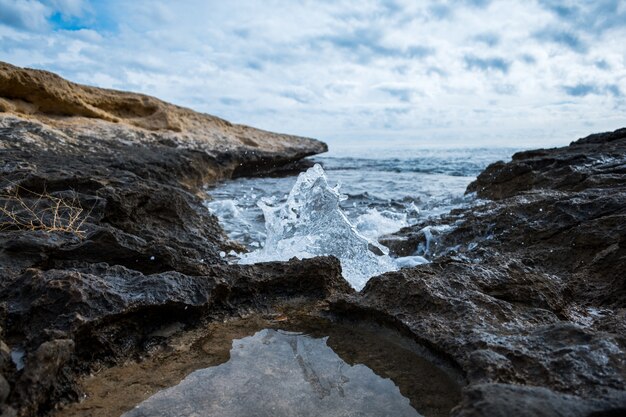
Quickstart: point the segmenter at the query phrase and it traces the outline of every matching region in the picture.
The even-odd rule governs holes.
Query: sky
[[[522,147],[563,145],[586,134],[626,127],[626,1],[482,0],[419,1],[415,0],[236,0],[169,0],[0,0],[0,60],[16,65],[53,71],[74,82],[143,93],[230,120],[269,130],[319,138],[334,146],[501,146]]]

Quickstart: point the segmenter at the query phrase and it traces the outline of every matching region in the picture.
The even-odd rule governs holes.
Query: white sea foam
[[[219,218],[222,225],[226,230],[229,238],[236,241],[241,241],[251,247],[258,247],[265,237],[265,234],[258,230],[258,226],[250,219],[245,207],[240,207],[240,203],[237,199],[227,198],[229,199],[215,200],[206,202],[205,205],[209,210],[213,214]]]
[[[443,234],[448,233],[453,230],[452,226],[445,224],[444,225],[428,226],[425,227],[420,230],[423,233],[425,240],[419,244],[416,253],[425,256],[431,255],[436,252],[436,247],[439,243],[437,238]]]
[[[380,212],[374,207],[358,217],[355,222],[355,226],[359,233],[368,238],[374,240],[383,235],[392,233],[408,225],[406,213],[398,213],[386,210]]]

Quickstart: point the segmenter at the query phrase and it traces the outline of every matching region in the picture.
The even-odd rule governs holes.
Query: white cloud
[[[33,31],[40,31],[49,28],[47,19],[50,15],[51,11],[47,6],[36,0],[22,0],[18,1],[12,0],[0,0],[0,24],[4,24],[15,28]]]
[[[139,91],[232,120],[274,130],[318,137],[337,145],[343,140],[413,140],[422,142],[523,144],[527,140],[561,144],[592,131],[613,129],[626,124],[625,96],[626,92],[626,28],[607,16],[607,29],[577,32],[573,23],[592,19],[586,1],[570,20],[556,12],[553,3],[498,0],[475,7],[464,1],[436,2],[353,0],[330,1],[248,0],[233,2],[190,0],[182,2],[135,0],[85,3],[77,0],[53,0],[51,10],[35,1],[40,22],[0,27],[0,58],[19,65],[47,68],[82,83]],[[45,20],[53,11],[81,20],[84,30],[52,30]],[[585,51],[571,47],[572,38],[585,43]],[[538,36],[553,27],[556,35]],[[571,94],[581,91],[591,92],[584,95]]]

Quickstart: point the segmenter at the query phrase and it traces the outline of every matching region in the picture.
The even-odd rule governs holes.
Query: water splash
[[[247,264],[279,260],[286,261],[293,257],[304,258],[327,255],[334,255],[341,261],[343,277],[357,290],[362,289],[370,277],[399,269],[400,265],[389,256],[387,248],[361,234],[340,208],[339,203],[346,197],[339,193],[339,184],[334,188],[330,187],[323,169],[317,164],[305,172],[300,174],[285,203],[277,204],[273,199],[263,199],[258,203],[264,214],[267,234],[265,245],[260,249],[242,256],[240,263]],[[413,263],[422,263],[418,258]]]
[[[360,234],[371,240],[376,240],[381,236],[395,232],[404,227],[408,226],[407,213],[398,213],[387,210],[379,211],[376,208],[368,209],[368,210],[357,218],[354,225]]]

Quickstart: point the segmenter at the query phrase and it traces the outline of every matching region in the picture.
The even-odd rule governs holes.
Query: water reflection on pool
[[[213,416],[234,417],[253,416],[257,417],[308,416],[420,416],[393,381],[379,376],[363,364],[347,364],[327,343],[328,337],[317,338],[305,334],[265,328],[251,336],[234,341],[230,353],[230,360],[221,365],[195,371],[177,385],[159,392],[126,413],[124,417],[155,416]]]

